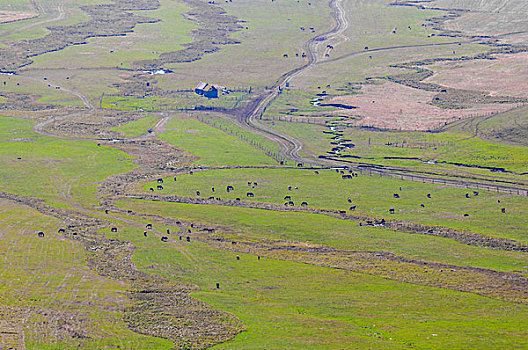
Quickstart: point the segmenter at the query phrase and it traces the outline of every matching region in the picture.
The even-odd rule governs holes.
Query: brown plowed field
[[[325,103],[339,103],[354,106],[358,109],[335,111],[336,114],[343,115],[360,116],[361,118],[356,124],[391,129],[416,130],[427,130],[443,125],[444,123],[477,115],[483,115],[494,112],[499,112],[514,108],[513,104],[498,104],[478,105],[465,109],[444,109],[431,104],[436,93],[412,88],[392,82],[384,82],[380,84],[365,85],[362,89],[360,94],[335,97]]]
[[[496,60],[474,60],[463,62],[447,62],[431,67],[437,73],[424,81],[452,88],[467,90],[475,90],[489,93],[491,95],[497,95],[521,97],[528,97],[528,52],[521,52],[523,53],[496,55]]]

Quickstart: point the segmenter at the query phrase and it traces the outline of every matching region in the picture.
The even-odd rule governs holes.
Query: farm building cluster
[[[221,94],[229,94],[229,92],[225,86],[223,86],[211,84],[205,82],[201,82],[196,86],[195,91],[196,94],[204,96],[208,98],[218,98],[220,93]]]

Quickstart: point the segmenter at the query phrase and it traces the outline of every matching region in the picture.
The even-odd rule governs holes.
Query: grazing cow
[[[308,203],[307,202],[303,202],[302,201],[301,206],[303,206],[303,207],[308,205]]]
[[[38,237],[44,237],[44,233],[42,232],[38,232]]]
[[[429,192],[427,195],[427,198],[431,198],[431,194]]]
[[[470,215],[468,214],[464,214],[464,217],[468,217]]]
[[[163,183],[164,182],[162,178],[158,178],[157,181],[157,183]]]
[[[352,201],[350,197],[347,198],[348,203],[352,203]]]
[[[163,190],[163,186],[159,185],[157,186],[157,190]]]
[[[504,208],[502,208],[501,211],[502,213],[506,213],[506,209]]]
[[[315,174],[319,174],[319,173],[316,169],[314,172]]]
[[[402,187],[400,185],[399,190],[402,191]]]
[[[58,230],[58,233],[64,233],[65,231],[65,230],[61,228],[61,229]]]
[[[240,260],[240,257],[238,256],[236,256],[236,260]]]
[[[290,186],[288,186],[288,190],[291,190],[292,187]]]
[[[179,239],[180,240],[182,240],[182,236],[180,234]]]
[[[144,231],[143,233],[144,237],[147,237],[147,231]]]
[[[348,174],[346,175],[342,175],[342,179],[352,179],[352,175]]]
[[[219,289],[220,287],[220,283],[216,283],[216,288]]]
[[[286,54],[284,54],[283,57],[286,58],[289,56]]]
[[[215,188],[213,186],[211,189],[213,193],[215,192]]]
[[[255,186],[258,186],[258,183],[257,182],[253,182],[254,187]]]
[[[227,192],[231,192],[229,191],[234,190],[234,187],[230,185],[228,185],[227,188]]]
[[[291,196],[287,195],[289,196],[285,196],[284,199],[285,200],[291,200]]]
[[[352,206],[348,209],[351,210],[352,210],[352,211],[356,209],[358,207],[355,205],[353,206]]]
[[[284,206],[288,206],[288,202],[286,202],[285,201]]]
[[[465,196],[467,198],[469,198],[469,193],[466,193]]]
[[[219,201],[222,199],[219,197],[214,198]]]
[[[168,241],[168,237],[164,236],[162,237],[161,238],[162,243],[163,242],[167,242]]]
[[[166,234],[170,234],[170,229],[167,228],[166,232],[168,233]]]
[[[339,214],[344,215],[346,215],[346,211],[345,210],[341,210],[340,209]]]
[[[395,210],[396,209],[393,208],[389,209],[389,213],[392,214],[396,213],[395,212]]]
[[[187,242],[191,242],[189,241],[191,240],[189,236],[187,236],[186,239]]]
[[[177,181],[177,177],[174,177],[174,181]]]
[[[419,205],[423,208],[426,206],[423,204]]]
[[[190,171],[189,174],[192,175],[193,175],[193,171]]]
[[[200,191],[197,190],[196,193],[197,196],[200,196]]]
[[[247,197],[254,197],[254,194],[251,192],[247,192],[246,196],[247,194]]]
[[[365,46],[364,49],[367,50],[370,48],[367,46]]]
[[[497,203],[501,203],[500,200],[497,200]]]
[[[212,196],[208,198],[210,200],[214,200],[215,198],[216,197]]]
[[[478,196],[479,194],[479,192],[477,191],[473,191],[474,196]]]
[[[151,188],[148,190],[153,191],[154,191],[154,188]]]
[[[293,201],[289,201],[288,203],[290,206],[294,206],[294,202]]]
[[[258,260],[260,260],[260,255],[257,255]]]
[[[393,194],[394,198],[400,198],[399,194],[395,193]]]
[[[252,182],[250,181],[248,181],[248,186],[251,186]]]
[[[237,201],[239,201],[242,200],[238,197],[234,199]]]
[[[302,167],[303,165],[303,163],[299,163],[298,162],[297,167]]]
[[[111,230],[111,232],[118,232],[118,229],[116,227],[112,227]]]
[[[152,224],[148,223],[146,226],[147,229],[152,229]]]
[[[109,212],[109,210],[107,208],[105,211],[105,214],[108,214]]]

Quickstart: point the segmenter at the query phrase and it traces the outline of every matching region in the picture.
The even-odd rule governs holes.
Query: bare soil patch
[[[431,67],[435,72],[433,76],[424,80],[424,82],[429,82],[456,89],[471,90],[486,92],[493,96],[502,95],[506,95],[518,97],[528,97],[528,71],[526,68],[528,64],[528,52],[520,52],[522,53],[496,55],[493,60],[476,60],[457,62],[443,62]]]
[[[355,125],[371,126],[380,128],[412,130],[428,130],[436,128],[449,122],[474,116],[505,111],[514,107],[516,104],[477,104],[467,109],[446,109],[433,105],[432,101],[437,93],[413,88],[392,82],[385,82],[380,84],[371,84],[363,86],[360,94],[341,96],[333,98],[326,102],[333,103],[340,103],[359,107],[352,110],[340,110],[335,113],[361,117]]]

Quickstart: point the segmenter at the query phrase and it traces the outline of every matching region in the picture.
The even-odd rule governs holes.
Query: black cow
[[[157,181],[157,183],[163,183],[164,182],[162,178],[158,178]]]
[[[164,236],[162,237],[161,238],[162,243],[163,242],[167,242],[168,241],[168,237]]]
[[[506,209],[504,208],[502,208],[501,211],[502,213],[506,213]]]
[[[118,232],[118,229],[116,227],[112,227],[111,230],[111,232]]]
[[[393,208],[389,209],[389,213],[392,214],[396,213],[395,212],[395,210],[396,209]]]
[[[303,202],[302,201],[301,206],[308,206],[308,203],[307,202]]]
[[[212,192],[214,193],[215,192],[215,188],[213,186],[212,188]]]
[[[159,185],[157,186],[157,190],[163,190],[163,186]]]
[[[254,194],[251,192],[247,192],[246,196],[247,194],[247,197],[254,197]]]
[[[196,191],[196,195],[199,196],[200,196],[200,191]]]
[[[191,242],[189,241],[191,240],[189,236],[187,236],[186,239],[187,242]]]
[[[38,232],[38,237],[44,237],[44,233],[41,231],[42,232]]]
[[[65,230],[61,228],[61,229],[58,230],[58,233],[64,233],[65,231]]]
[[[291,196],[287,195],[289,196],[285,196],[284,199],[285,200],[291,200]]]
[[[350,197],[347,198],[348,203],[352,203],[352,201]]]
[[[427,198],[431,198],[431,194],[429,192],[427,195]]]
[[[146,226],[147,229],[152,229],[152,224],[148,223]]]
[[[423,204],[419,205],[423,208],[426,206]]]
[[[143,233],[144,237],[147,237],[147,231],[143,231],[145,232]]]
[[[400,198],[399,194],[395,193],[393,194],[394,198]]]
[[[355,205],[353,206],[352,206],[348,209],[351,210],[355,210],[357,206]]]

